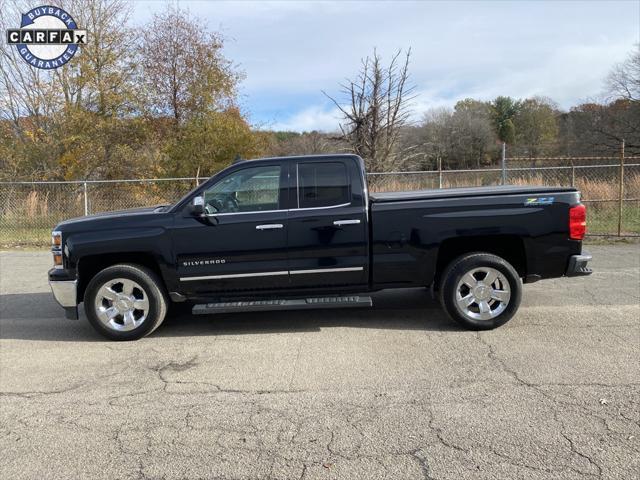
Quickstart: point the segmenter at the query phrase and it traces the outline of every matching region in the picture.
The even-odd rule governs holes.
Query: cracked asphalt
[[[526,286],[521,311],[511,322],[497,330],[479,333],[464,331],[449,322],[424,289],[375,293],[373,309],[291,312],[194,317],[178,312],[151,336],[133,343],[107,343],[93,331],[82,314],[80,321],[65,320],[45,281],[51,258],[47,252],[2,252],[0,258],[0,475],[4,480],[70,478],[137,479],[387,479],[628,479],[640,477],[640,247],[636,244],[588,246],[594,256],[592,277],[545,281]]]

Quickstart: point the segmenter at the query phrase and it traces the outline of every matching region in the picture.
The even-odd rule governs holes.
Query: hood
[[[60,222],[54,229],[65,232],[92,229],[107,228],[135,224],[136,220],[141,220],[150,216],[154,216],[165,211],[166,205],[158,205],[154,206],[99,213],[70,219]]]

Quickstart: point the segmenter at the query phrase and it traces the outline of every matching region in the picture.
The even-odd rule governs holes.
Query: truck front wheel
[[[501,257],[487,253],[472,253],[461,256],[452,261],[443,273],[439,291],[441,304],[448,316],[466,328],[474,330],[488,330],[501,326],[511,319],[518,309],[521,300],[522,286],[520,278],[513,266]]]
[[[87,317],[94,328],[105,337],[114,340],[136,340],[154,331],[163,321],[167,311],[167,298],[159,278],[152,270],[138,265],[128,264],[117,264],[104,269],[94,276],[87,286],[84,297],[84,306]]]

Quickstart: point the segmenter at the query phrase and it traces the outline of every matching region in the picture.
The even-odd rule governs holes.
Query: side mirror
[[[207,223],[211,225],[218,225],[218,219],[213,214],[209,214],[205,211],[204,204],[204,196],[197,196],[193,198],[193,199],[189,207],[189,211],[192,216],[197,217],[201,219]]]
[[[197,196],[195,197],[194,197],[191,203],[189,211],[194,216],[202,216],[204,213],[204,197],[202,196]]]

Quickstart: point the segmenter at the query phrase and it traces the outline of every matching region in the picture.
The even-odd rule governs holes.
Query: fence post
[[[438,166],[438,188],[441,189],[443,188],[442,166],[442,164],[441,157],[439,156],[438,155],[437,164],[438,162],[437,168]]]
[[[83,182],[84,205],[84,214],[86,217],[89,213],[88,212],[88,203],[87,186],[87,182]]]
[[[506,142],[502,142],[502,152],[501,159],[502,181],[502,185],[506,185],[507,180],[506,163]]]
[[[571,160],[571,187],[575,187],[575,166],[572,158]]]
[[[619,175],[619,197],[618,220],[618,237],[620,237],[622,232],[623,201],[624,199],[624,166],[625,144],[624,138],[622,141],[620,154]]]

